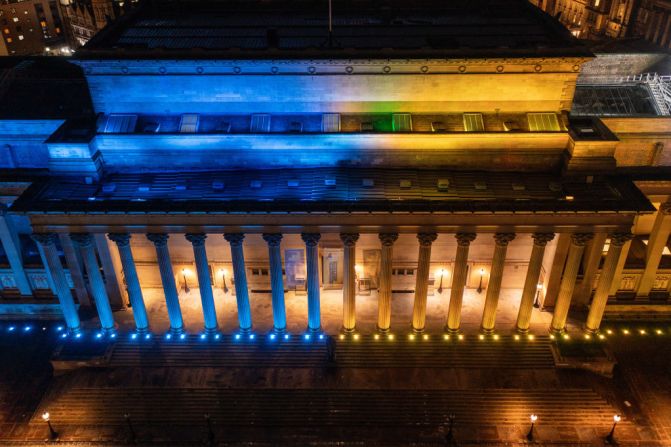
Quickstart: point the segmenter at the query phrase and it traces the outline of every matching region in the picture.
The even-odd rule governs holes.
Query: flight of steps
[[[373,426],[439,426],[445,423],[447,415],[454,414],[460,425],[527,425],[531,413],[537,414],[542,423],[557,426],[608,427],[616,411],[607,401],[590,389],[521,389],[393,390],[359,389],[351,390],[317,389],[254,389],[129,387],[125,388],[75,388],[50,400],[48,406],[37,410],[32,421],[38,423],[41,411],[49,411],[52,419],[62,425],[94,425],[104,421],[104,425],[123,425],[125,413],[132,413],[133,422],[139,424],[178,425],[202,424],[204,414],[209,414],[218,425],[228,426],[281,427],[298,427],[357,426],[363,424]]]
[[[338,367],[357,368],[389,368],[406,367],[528,369],[533,368],[542,369],[555,367],[550,340],[546,337],[537,337],[532,342],[526,339],[518,340],[502,335],[497,341],[489,337],[482,341],[474,336],[459,340],[455,338],[446,341],[440,336],[434,336],[428,340],[401,338],[389,340],[384,337],[377,340],[370,336],[362,336],[357,340],[350,338],[336,341],[336,361]],[[296,336],[289,340],[271,342],[266,339],[236,341],[229,336],[217,341],[202,342],[194,338],[188,340],[167,342],[163,340],[146,343],[121,340],[115,344],[111,353],[109,365],[115,367],[157,367],[172,366],[195,367],[301,367],[308,368],[328,365],[326,341],[306,341]]]

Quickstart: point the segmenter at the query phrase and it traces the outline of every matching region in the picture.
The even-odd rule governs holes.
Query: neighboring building
[[[59,12],[57,0],[0,0],[0,31],[7,55],[14,56],[45,55],[45,54],[70,55],[70,50],[65,39],[65,32]]]
[[[643,38],[647,41],[662,48],[671,48],[671,3],[665,0],[530,0],[530,2],[549,14],[559,19],[571,32],[576,37],[589,40],[620,39]]]
[[[235,292],[234,304],[222,312],[237,316],[239,329],[300,327],[315,330],[424,330],[437,320],[450,332],[460,331],[463,308],[482,310],[481,330],[524,331],[543,320],[533,301],[552,313],[543,327],[563,332],[571,309],[576,310],[571,321],[595,332],[605,312],[641,317],[668,315],[671,272],[669,237],[671,230],[671,120],[654,88],[666,78],[638,78],[604,81],[580,75],[582,68],[598,74],[608,69],[558,23],[524,1],[485,0],[476,4],[421,2],[357,3],[357,11],[336,11],[331,35],[321,6],[310,2],[231,1],[226,3],[166,2],[159,9],[147,4],[96,35],[73,59],[83,76],[64,83],[74,89],[87,85],[92,107],[83,93],[76,103],[7,88],[4,99],[23,104],[55,103],[64,109],[5,111],[0,120],[0,161],[6,168],[1,197],[8,207],[0,222],[4,269],[0,270],[4,314],[63,314],[73,332],[81,325],[75,308],[95,304],[103,329],[112,330],[121,315],[110,310],[131,307],[138,329],[157,328],[164,313],[174,333],[199,320],[210,331],[218,326],[216,307]],[[512,318],[496,317],[501,308],[512,309]],[[198,318],[185,317],[186,308],[198,310]],[[12,82],[24,82],[14,66]],[[25,261],[42,257],[42,266]]]
[[[86,44],[92,37],[133,5],[139,0],[130,0],[126,1],[118,0],[60,0],[60,6],[61,14],[65,23],[69,41],[72,48],[77,48]]]

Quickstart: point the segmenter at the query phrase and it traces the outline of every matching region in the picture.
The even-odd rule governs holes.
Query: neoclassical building
[[[665,318],[669,315],[671,203],[671,121],[663,101],[643,79],[607,84],[578,78],[582,68],[596,59],[559,24],[525,1],[484,1],[471,5],[439,5],[424,2],[398,3],[388,9],[366,3],[334,3],[333,17],[312,2],[169,2],[159,9],[149,2],[107,27],[65,63],[74,71],[70,78],[55,74],[47,67],[18,65],[5,68],[4,101],[11,106],[0,115],[2,215],[0,219],[2,298],[0,312],[7,318],[64,318],[71,331],[90,326],[111,332],[121,325],[173,334],[189,331],[444,331],[455,334],[471,324],[484,333],[543,329],[562,334],[568,324],[597,333],[604,318]],[[51,86],[43,97],[30,94],[36,84]]]

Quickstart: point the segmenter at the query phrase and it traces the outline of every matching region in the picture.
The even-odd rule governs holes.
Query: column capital
[[[281,241],[283,237],[284,236],[280,233],[263,233],[262,237],[266,241],[268,245],[272,247],[276,247],[280,246]]]
[[[552,241],[554,239],[555,235],[554,233],[534,233],[533,232],[532,237],[534,240],[534,244],[538,246],[546,246],[548,242]]]
[[[355,245],[359,238],[359,234],[357,233],[340,233],[340,238],[345,246],[350,247]]]
[[[659,208],[659,212],[665,215],[671,215],[671,201],[666,201],[668,202],[661,203]]]
[[[497,245],[502,246],[507,246],[509,242],[515,239],[516,235],[515,233],[495,233],[494,238],[496,242]]]
[[[579,246],[583,246],[593,239],[594,235],[593,233],[574,233],[571,235],[572,243],[575,245]]]
[[[166,246],[169,235],[165,233],[148,233],[146,236],[148,240],[155,244],[154,245],[158,247],[161,246]]]
[[[425,247],[431,246],[431,245],[437,238],[437,233],[418,233],[416,236],[419,242],[420,246]]]
[[[321,237],[321,233],[301,233],[301,237],[307,246],[309,246],[313,247],[317,245]]]
[[[244,233],[225,233],[223,236],[225,240],[229,242],[231,246],[241,246],[245,237]]]
[[[107,238],[114,242],[120,247],[124,247],[129,245],[130,243],[131,235],[128,233],[109,233]]]
[[[397,239],[398,239],[399,235],[398,233],[380,233],[378,236],[383,246],[392,246]]]
[[[70,237],[74,244],[82,248],[91,246],[93,239],[91,234],[87,233],[70,233]]]
[[[476,239],[476,233],[456,233],[455,236],[459,246],[469,246],[472,241]]]
[[[633,238],[633,234],[629,232],[616,232],[618,233],[613,233],[609,235],[610,241],[611,244],[617,246],[621,246],[625,244],[625,243]]]
[[[185,233],[185,238],[190,242],[191,242],[193,246],[204,246],[207,235],[204,233],[187,233],[186,235]]]
[[[53,233],[31,233],[31,238],[38,243],[44,246],[47,246],[55,243],[57,239],[57,235]]]

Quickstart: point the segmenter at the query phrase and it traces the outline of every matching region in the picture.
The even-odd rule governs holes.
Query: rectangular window
[[[480,132],[484,131],[484,127],[483,118],[481,113],[464,113],[463,116],[464,127],[465,131],[470,132]]]
[[[193,133],[197,132],[198,128],[199,120],[199,114],[183,114],[181,118],[180,127],[180,133]]]
[[[105,126],[104,133],[131,133],[135,131],[136,124],[137,120],[137,115],[121,114],[111,114],[108,118]]]
[[[322,132],[328,133],[331,132],[340,132],[341,128],[340,121],[340,114],[336,113],[323,113],[322,116]]]
[[[266,133],[270,132],[271,115],[267,114],[254,114],[251,116],[250,133]]]
[[[393,131],[398,132],[412,132],[412,118],[411,114],[405,113],[397,113],[392,115],[392,125]]]
[[[556,113],[528,113],[529,131],[561,131],[559,124]]]

